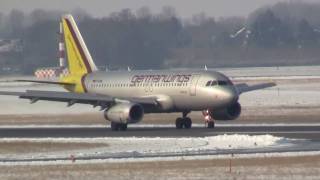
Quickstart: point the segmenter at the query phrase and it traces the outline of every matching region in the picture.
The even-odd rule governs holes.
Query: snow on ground
[[[28,161],[22,162],[24,161],[16,162],[0,162],[0,166],[6,166],[27,165],[53,165],[57,164],[61,165],[66,164],[66,165],[71,164],[85,164],[110,163],[118,163],[141,162],[147,162],[164,161],[168,161],[191,160],[208,160],[213,159],[211,160],[224,159],[240,159],[263,158],[282,157],[286,157],[315,156],[320,155],[320,151],[311,151],[307,152],[291,152],[269,153],[263,153],[241,154],[231,154],[215,155],[183,156],[161,157],[157,157],[135,158],[120,158],[96,159],[82,160],[76,159],[73,162],[72,159],[65,160],[43,161]]]
[[[319,76],[320,74],[320,66],[281,66],[279,67],[255,67],[227,68],[219,68],[213,69],[232,77],[264,77],[285,76]]]
[[[244,149],[276,147],[282,147],[291,146],[295,140],[269,135],[243,135],[235,134],[233,135],[222,135],[205,137],[189,138],[162,138],[158,137],[152,138],[139,138],[135,137],[125,138],[121,137],[117,138],[113,137],[91,138],[35,138],[4,138],[0,139],[0,142],[32,142],[67,143],[71,142],[82,143],[105,143],[106,147],[93,147],[89,149],[82,149],[53,152],[32,152],[24,154],[17,154],[13,153],[5,154],[0,154],[0,159],[14,157],[15,159],[36,158],[69,158],[71,154],[77,157],[86,157],[88,156],[107,155],[135,153],[142,154],[176,154],[206,151],[217,151],[221,150]]]
[[[117,158],[103,159],[81,160],[76,160],[76,164],[87,164],[108,163],[117,163],[140,162],[144,162],[167,161],[190,160],[194,160],[227,159],[241,159],[261,158],[282,157],[290,157],[309,156],[313,156],[320,155],[320,151],[310,151],[308,152],[291,152],[269,153],[263,153],[241,154],[231,154],[215,155],[183,156],[161,157],[157,157],[135,158]],[[16,162],[2,162],[1,161],[0,166],[7,165],[47,165],[60,164],[58,165],[65,164],[74,164],[75,162],[74,162],[70,159],[68,160],[45,161],[38,161]]]
[[[263,90],[259,91],[255,91],[244,94],[240,97],[240,104],[244,107],[287,107],[292,106],[292,107],[296,106],[300,107],[303,106],[308,107],[319,106],[320,104],[320,91],[296,91],[292,90],[282,91],[278,94],[276,91],[272,91]]]
[[[296,106],[300,107],[303,106],[307,107],[318,106],[320,105],[320,81],[319,83],[291,84],[278,85],[278,86],[272,88],[255,91],[250,91],[252,92],[245,93],[240,96],[240,102],[243,107],[271,107],[292,106],[292,107]]]
[[[304,79],[312,80],[316,80],[320,79],[320,76],[254,76],[246,77],[240,76],[242,77],[230,77],[232,81],[240,81],[238,80],[245,81],[250,81],[263,81],[280,80],[306,80]]]

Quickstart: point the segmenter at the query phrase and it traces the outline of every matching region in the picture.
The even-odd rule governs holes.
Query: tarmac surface
[[[60,138],[75,137],[79,138],[83,137],[87,138],[102,137],[201,137],[225,134],[245,134],[256,135],[267,134],[289,138],[302,139],[307,139],[313,141],[320,141],[320,124],[295,124],[287,125],[283,124],[279,125],[275,124],[252,125],[244,124],[223,124],[218,125],[213,129],[209,129],[200,124],[196,124],[190,129],[177,129],[173,126],[169,125],[165,126],[157,125],[152,126],[148,125],[144,126],[143,125],[137,126],[133,125],[128,127],[127,131],[111,131],[110,126],[102,127],[104,126],[88,126],[90,127],[82,126],[46,126],[42,127],[32,126],[27,127],[19,126],[0,126],[0,138],[46,138],[50,137],[55,138]]]
[[[264,148],[247,148],[225,149],[211,149],[200,151],[200,150],[184,152],[166,152],[162,153],[146,152],[142,153],[136,152],[106,152],[98,154],[88,154],[81,156],[77,156],[77,160],[113,159],[136,158],[143,158],[189,156],[241,154],[272,153],[295,152],[311,152],[320,150],[320,124],[293,124],[289,125],[283,124],[264,124],[260,125],[252,124],[219,124],[213,129],[205,128],[203,124],[195,124],[193,128],[189,129],[177,129],[172,125],[133,125],[129,126],[127,131],[111,131],[110,127],[99,125],[87,127],[85,126],[65,126],[61,125],[51,126],[0,126],[0,138],[83,138],[110,137],[202,137],[229,134],[238,134],[261,135],[267,134],[291,139],[290,145],[280,146],[275,146]],[[70,156],[44,157],[26,157],[22,158],[16,157],[8,157],[0,158],[0,163],[13,162],[36,162],[64,160],[70,160]]]

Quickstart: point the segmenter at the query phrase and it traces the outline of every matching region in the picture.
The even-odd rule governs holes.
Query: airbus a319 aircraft
[[[17,96],[23,99],[30,99],[32,103],[42,100],[50,101],[67,102],[69,106],[77,103],[98,106],[104,111],[104,117],[111,122],[111,129],[117,131],[123,131],[127,129],[127,125],[133,123],[137,123],[142,120],[145,113],[159,113],[182,112],[182,116],[177,118],[175,124],[177,129],[186,128],[191,128],[192,124],[192,120],[187,116],[191,111],[202,111],[209,129],[215,126],[214,120],[234,120],[241,114],[241,107],[238,101],[240,94],[249,91],[270,87],[276,85],[273,83],[266,83],[250,86],[246,84],[233,84],[228,77],[221,73],[209,70],[159,70],[137,71],[99,71],[90,54],[74,20],[71,15],[66,15],[62,17],[62,27],[68,65],[69,75],[62,77],[57,81],[43,80],[19,80],[40,83],[56,84],[62,86],[70,92],[42,91],[28,90],[24,92],[15,92],[1,91],[0,95],[10,95]]]

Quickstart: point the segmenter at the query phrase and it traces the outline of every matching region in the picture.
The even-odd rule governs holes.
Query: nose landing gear
[[[182,114],[182,118],[180,117],[176,119],[176,129],[183,129],[181,128],[190,129],[192,126],[192,122],[191,118],[187,117],[187,114],[191,112],[189,111],[187,112],[183,112]]]
[[[211,129],[215,127],[215,123],[212,119],[212,121],[206,122],[206,127]]]
[[[205,121],[205,125],[206,127],[211,129],[215,127],[215,123],[214,119],[210,116],[210,114],[209,110],[206,110],[202,111]]]

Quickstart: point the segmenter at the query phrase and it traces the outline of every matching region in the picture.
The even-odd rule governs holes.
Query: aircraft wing
[[[18,79],[20,80],[15,80],[12,82],[31,82],[38,83],[49,84],[64,85],[75,85],[74,83],[64,82],[52,80],[35,80],[29,79],[31,80],[23,79]]]
[[[105,108],[109,106],[118,102],[122,102],[126,101],[136,103],[138,103],[142,105],[149,105],[156,106],[157,104],[156,98],[152,97],[148,97],[122,98],[118,98],[104,95],[92,94],[84,94],[68,92],[50,91],[48,91],[26,90],[28,91],[22,92],[18,92],[0,91],[0,95],[6,95],[17,96],[22,99],[30,99],[32,104],[40,100],[52,101],[63,102],[67,102],[69,107],[70,106],[77,103],[82,104],[89,104],[95,106],[100,106],[103,108]]]
[[[274,83],[263,83],[259,84],[249,85],[245,83],[240,83],[242,84],[237,84],[235,85],[237,89],[239,94],[240,94],[251,91],[267,88],[272,87],[277,85]]]

